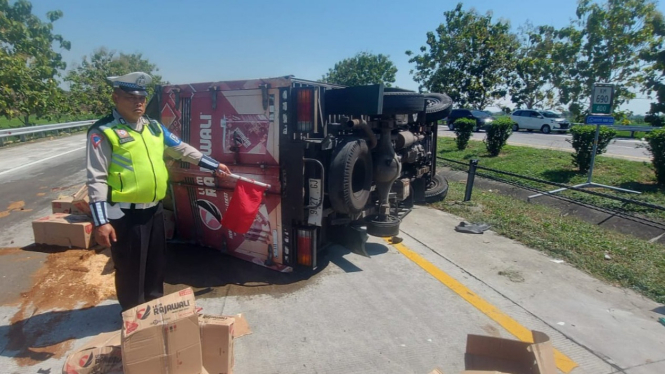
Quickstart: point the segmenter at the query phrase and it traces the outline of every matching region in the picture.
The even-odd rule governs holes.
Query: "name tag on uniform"
[[[119,143],[122,144],[136,140],[125,130],[123,129],[114,129],[115,133],[118,135],[119,139]]]

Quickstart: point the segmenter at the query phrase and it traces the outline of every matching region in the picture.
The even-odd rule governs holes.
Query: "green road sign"
[[[614,86],[607,84],[595,84],[592,92],[591,103],[591,114],[612,114],[612,108],[614,92]]]

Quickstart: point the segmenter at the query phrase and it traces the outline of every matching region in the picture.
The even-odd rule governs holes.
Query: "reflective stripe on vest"
[[[166,195],[168,175],[167,169],[163,159],[164,155],[164,135],[160,125],[156,121],[152,121],[145,125],[140,133],[123,124],[115,122],[98,127],[106,136],[112,147],[112,154],[109,166],[107,183],[110,188],[112,202],[141,203],[147,203],[162,200]]]

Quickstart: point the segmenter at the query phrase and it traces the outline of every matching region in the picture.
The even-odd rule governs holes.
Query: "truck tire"
[[[441,201],[447,196],[448,188],[448,182],[443,176],[439,174],[435,174],[430,183],[427,187],[425,191],[425,201],[428,203],[432,203],[436,202]]]
[[[365,218],[365,223],[367,226],[367,234],[378,237],[391,237],[399,235],[399,228],[401,221],[398,217],[390,215],[385,216],[377,215],[373,215]]]
[[[383,99],[383,114],[408,114],[422,112],[425,108],[425,98],[422,94],[411,92],[384,92]]]
[[[434,93],[428,93],[424,95],[426,106],[426,115],[425,119],[428,123],[440,120],[445,118],[449,115],[452,110],[452,101],[449,96],[444,94]]]
[[[331,162],[328,183],[329,196],[332,207],[336,212],[344,214],[353,214],[361,212],[369,199],[373,176],[372,158],[368,147],[364,139],[355,139],[342,144],[336,151]]]

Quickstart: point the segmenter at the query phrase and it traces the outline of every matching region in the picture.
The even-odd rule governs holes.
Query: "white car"
[[[562,133],[568,131],[570,124],[567,120],[560,115],[554,112],[529,109],[525,109],[523,110],[517,110],[511,114],[511,119],[516,123],[513,126],[513,132],[523,129],[530,131],[539,130],[546,134],[556,131]]]

